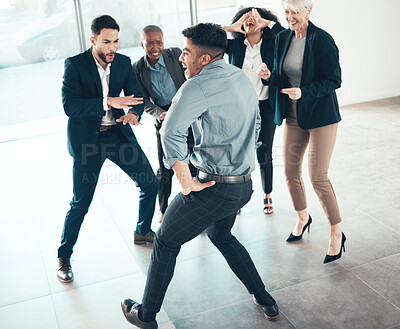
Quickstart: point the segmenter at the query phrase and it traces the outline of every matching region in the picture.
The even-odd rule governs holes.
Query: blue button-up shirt
[[[147,66],[150,70],[151,82],[155,97],[155,104],[159,106],[165,106],[171,104],[173,98],[177,90],[171,76],[166,67],[164,60],[163,55],[161,55],[154,68],[151,66],[146,57]]]
[[[164,162],[167,168],[171,168],[178,160],[188,162],[189,158],[195,167],[207,173],[221,175],[245,175],[253,171],[255,167],[255,151],[261,122],[258,103],[258,97],[252,84],[243,71],[231,65],[227,64],[221,59],[206,65],[199,74],[186,81],[177,92],[160,131],[163,149],[165,155]],[[189,156],[186,141],[190,124],[192,126],[195,142],[194,152]]]

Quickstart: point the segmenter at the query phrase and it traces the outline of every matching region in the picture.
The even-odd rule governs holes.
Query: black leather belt
[[[111,128],[115,126],[113,125],[101,125],[100,130],[100,132],[104,132],[111,129]]]
[[[240,176],[227,176],[210,174],[203,172],[199,170],[198,174],[198,178],[201,180],[214,181],[218,183],[241,183],[249,181],[251,178],[251,174],[244,175]]]

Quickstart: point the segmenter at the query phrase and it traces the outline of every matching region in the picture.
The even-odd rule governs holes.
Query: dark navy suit
[[[132,178],[140,189],[138,222],[136,228],[137,233],[144,235],[150,231],[151,221],[153,217],[158,186],[157,179],[130,126],[119,123],[112,128],[104,132],[100,132],[101,121],[105,112],[103,108],[103,93],[99,73],[91,49],[65,60],[62,90],[62,99],[64,110],[68,117],[68,150],[74,160],[73,165],[73,198],[70,204],[71,206],[65,218],[61,245],[58,251],[58,258],[69,258],[77,239],[81,225],[91,203],[99,176],[100,170],[106,158],[117,164],[127,175]],[[109,87],[109,97],[119,97],[123,89],[125,95],[133,94],[137,97],[141,97],[141,92],[137,84],[136,77],[129,58],[120,54],[116,54],[110,68]],[[125,114],[124,110],[111,108],[113,116],[117,119]],[[143,111],[143,105],[135,105],[132,110],[140,117]],[[133,202],[129,198],[124,202]]]

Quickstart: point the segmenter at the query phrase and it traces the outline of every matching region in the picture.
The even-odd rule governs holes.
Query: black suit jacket
[[[144,56],[134,63],[133,67],[136,73],[137,80],[140,88],[143,94],[144,102],[144,111],[156,117],[166,111],[155,104],[155,97],[153,89],[151,83],[151,77],[149,68],[147,66],[147,61],[146,56]],[[183,68],[179,60],[182,51],[178,48],[169,48],[164,50],[163,54],[166,67],[177,89],[186,81]]]
[[[241,69],[243,65],[246,50],[246,46],[244,43],[244,39],[228,39],[228,44],[227,53],[229,57],[229,63],[232,64]],[[267,40],[263,40],[262,42],[260,51],[263,62],[266,63],[269,68],[273,67],[274,50],[275,42],[275,37]],[[272,26],[272,31],[277,34],[285,29],[277,21],[273,27]]]
[[[229,63],[241,69],[243,66],[246,50],[246,46],[244,43],[244,39],[228,39],[228,44],[227,53],[229,57]],[[273,68],[274,53],[275,41],[275,37],[270,39],[262,41],[260,50],[261,56],[263,63],[266,63],[269,68]],[[276,35],[282,31],[285,30],[278,21],[271,29]],[[274,109],[275,103],[276,92],[269,90],[269,99],[271,105]],[[272,85],[270,88],[271,89],[275,88]]]
[[[66,59],[64,65],[64,72],[62,88],[62,101],[65,112],[69,118],[67,131],[68,137],[68,148],[70,155],[77,159],[81,158],[83,152],[92,152],[97,142],[102,118],[105,113],[103,106],[103,95],[101,81],[91,48],[86,51],[75,56]],[[109,97],[119,97],[123,89],[125,95],[129,95],[133,94],[137,97],[142,97],[129,57],[117,53],[111,65],[110,71],[109,92]],[[127,139],[133,144],[139,147],[137,140],[130,126],[117,123],[118,127]],[[124,110],[120,109],[111,108],[114,118],[117,119],[125,114]],[[143,110],[143,104],[133,106],[133,111],[139,115],[139,120]]]
[[[339,122],[341,119],[337,98],[335,90],[341,86],[341,70],[339,62],[339,54],[338,49],[333,39],[328,33],[309,22],[307,33],[303,59],[302,74],[300,86],[302,94],[301,98],[297,102],[297,117],[298,125],[304,129],[311,129]],[[283,120],[286,116],[288,104],[288,96],[279,92],[281,89],[289,87],[287,78],[283,72],[283,64],[292,39],[294,35],[294,31],[286,30],[277,35],[276,42],[274,60],[274,66],[269,84],[276,87],[276,104],[275,123],[280,126]]]

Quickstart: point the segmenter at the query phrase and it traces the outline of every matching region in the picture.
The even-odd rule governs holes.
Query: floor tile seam
[[[190,318],[196,315],[200,315],[208,312],[221,309],[235,304],[241,302],[245,301],[246,299],[250,299],[250,297],[247,297],[249,298],[238,300],[240,301],[233,302],[216,307],[209,308],[202,311],[190,314],[186,316],[176,318],[172,320],[171,321],[175,324],[174,322],[180,320]],[[168,314],[167,310],[166,313]]]
[[[143,272],[140,268],[139,264],[137,264],[139,269],[136,271],[118,276],[106,279],[107,280],[103,280],[103,281],[107,281],[124,277],[131,275],[134,275],[139,273],[143,273]],[[75,259],[72,254],[70,260],[72,261],[71,266],[75,264],[72,263],[75,262]],[[86,286],[102,282],[102,281],[97,281],[95,282],[84,286]],[[129,248],[129,253],[131,254],[135,261],[136,263],[136,260]],[[43,256],[45,254],[49,253],[49,251],[46,251],[40,254]],[[74,289],[73,287],[72,289]],[[46,274],[47,276],[47,273]]]
[[[59,134],[63,134],[65,133],[64,129],[63,131],[52,132],[52,133],[41,134],[23,137],[11,139],[9,140],[0,140],[0,144],[7,143],[15,142],[19,141],[26,140],[33,138],[37,138],[42,137],[55,135]]]
[[[130,248],[130,246],[129,244],[124,237],[125,236],[115,221],[114,218],[107,210],[112,220],[125,244],[127,246],[130,253],[135,260],[136,262],[136,258],[133,252]],[[210,255],[218,254],[217,250],[213,251],[215,252],[208,253],[205,255],[198,256],[180,261],[177,258],[177,264],[180,263],[184,263],[192,260],[201,258],[205,256]],[[140,265],[139,267],[141,272],[147,276],[147,271],[142,270]]]
[[[270,290],[268,291],[274,292],[278,292],[282,290],[298,286],[315,281],[326,278],[333,275],[345,272],[352,272],[347,268],[342,269],[344,270],[338,270],[332,273],[307,280],[295,284],[284,286],[275,290]]]
[[[20,301],[4,305],[0,305],[0,309],[2,307],[13,305],[20,303],[25,302],[36,299],[41,298],[43,298],[47,296],[51,296],[52,294],[52,292],[51,287],[49,283],[49,279],[46,271],[46,267],[44,262],[43,255],[44,254],[40,253],[40,258],[42,262],[43,268],[45,273],[47,286],[48,288],[48,293],[43,295],[38,296],[26,299],[24,299]],[[22,257],[17,257],[20,258],[26,258],[26,256]],[[52,299],[53,308],[54,306],[53,300]]]
[[[205,258],[211,255],[217,255],[219,254],[218,251],[214,251],[216,252],[211,252],[206,254],[193,257],[189,258],[184,258],[186,259],[179,260],[179,253],[178,255],[176,263],[177,265],[183,263],[185,263],[189,261],[196,260],[201,258]],[[141,270],[142,273],[146,274],[148,272],[146,271]],[[132,251],[130,250],[131,255],[134,257],[134,255]]]
[[[397,329],[400,325],[400,323],[398,324],[397,324],[386,329],[392,329],[397,327]]]
[[[56,310],[53,296],[54,296],[74,290],[91,286],[100,283],[115,280],[113,279],[109,279],[111,280],[107,280],[101,281],[83,286],[73,288],[63,291],[55,292],[51,292],[47,294],[30,298],[11,303],[8,304],[0,305],[0,309],[3,308],[23,303],[32,301],[46,297],[50,297],[51,299],[54,312],[57,323],[58,328],[61,328],[60,325]],[[160,322],[159,323],[161,324],[169,322],[173,322],[172,321],[165,310],[165,312],[167,315],[168,320]],[[115,278],[115,279],[119,279],[121,278],[130,276],[131,275],[127,275],[119,278]]]
[[[167,319],[168,320],[162,321],[161,321],[157,319],[158,324],[163,324],[168,323],[170,322],[173,326],[176,329],[176,327],[172,320],[169,316],[163,304],[161,307],[161,309],[165,312]]]
[[[400,255],[400,252],[392,255],[386,256],[375,260],[358,265],[350,267],[345,267],[348,268],[349,270],[356,269],[362,267],[366,265],[372,264],[395,256]]]
[[[356,274],[352,272],[350,273],[355,276],[357,278],[368,287],[373,291],[384,299],[390,304],[395,307],[398,311],[400,311],[400,307],[395,305],[394,303],[389,300],[389,299],[374,288],[368,283],[362,279]]]
[[[4,307],[6,307],[22,303],[32,301],[36,299],[44,298],[50,296],[51,296],[51,292],[48,293],[43,295],[34,296],[36,297],[27,298],[13,302],[1,305],[0,303],[0,309]]]
[[[51,300],[54,313],[57,323],[58,328],[60,329],[61,327],[60,328],[60,323],[57,312],[54,301],[52,293],[50,296]]]
[[[44,253],[41,253],[41,257],[46,276],[47,282],[49,289],[51,301],[54,313],[57,323],[58,328],[60,329],[60,323],[56,309],[55,305],[52,291],[51,286],[49,280],[48,274],[46,270],[46,267],[44,259]],[[36,226],[35,229],[36,231]],[[40,248],[40,243],[39,246]]]
[[[109,282],[115,280],[126,278],[133,275],[140,273],[138,272],[139,273],[125,275],[117,278],[114,278],[97,282],[82,286],[73,288],[63,291],[53,293],[50,295],[57,295],[68,292],[68,291],[77,290],[81,288],[85,288],[88,287],[101,283],[105,282]],[[171,321],[171,320],[167,314],[167,316],[168,320],[160,322],[158,323],[165,323]],[[53,301],[53,296],[52,299]],[[165,313],[167,313],[166,311]],[[54,306],[54,303],[53,304]]]
[[[48,274],[46,270],[46,265],[44,260],[44,256],[42,252],[41,255],[40,255],[42,263],[46,278],[46,282],[47,282],[48,289],[50,296],[52,295],[52,291],[50,283]],[[53,298],[52,300],[53,305],[54,307]]]
[[[283,315],[292,326],[296,329],[298,329],[298,328],[289,318],[285,313],[286,312],[284,312],[280,309],[279,308],[279,313],[282,314],[283,314]],[[279,302],[278,305],[279,307]]]
[[[95,282],[85,285],[72,288],[64,291],[54,292],[53,293],[50,289],[51,295],[50,293],[53,302],[53,295],[57,295],[60,294],[65,293],[71,290],[77,290],[81,288],[84,288],[92,286],[101,283],[108,282],[128,277],[137,274],[144,274],[147,278],[146,272],[142,271],[139,265],[139,269],[137,272],[124,275],[112,278],[105,280]],[[172,321],[168,315],[166,311],[167,317],[169,319],[164,322],[160,322],[160,324]],[[55,307],[54,302],[53,303],[53,307]],[[57,320],[58,325],[59,325],[58,321],[58,317]],[[132,254],[133,258],[135,256],[131,253]],[[130,253],[131,252],[130,250],[129,248]]]
[[[179,260],[179,253],[177,259],[176,264],[185,263],[189,261],[201,259],[199,258],[207,258],[212,255],[216,255],[220,254],[223,255],[217,250],[213,251],[215,252],[205,253],[207,254],[197,256],[190,258]]]
[[[30,257],[41,256],[42,252],[40,250],[36,252],[19,255],[17,257],[9,258],[0,259],[0,264],[3,263],[10,263],[22,261],[23,259],[27,259],[27,257]]]
[[[246,248],[247,249],[253,246],[254,245],[259,243],[263,241],[267,241],[266,240],[265,238],[260,240],[249,242],[251,243],[242,243]],[[324,250],[323,248],[318,246],[318,244],[313,244],[309,243],[309,245],[314,247],[322,251]],[[316,225],[318,228],[318,226],[325,227],[326,225],[321,223],[320,225]],[[301,241],[305,241],[310,242],[310,240],[307,240],[305,239]],[[285,246],[290,244],[288,243],[286,243]],[[282,239],[285,240],[285,238]],[[298,242],[297,244],[299,244]]]
[[[137,272],[128,274],[125,274],[120,276],[107,279],[98,281],[96,281],[86,284],[78,286],[70,287],[68,289],[61,291],[50,291],[50,294],[53,295],[57,295],[68,292],[69,291],[73,291],[84,288],[93,286],[99,284],[108,282],[121,279],[138,274],[143,274],[142,270]],[[67,285],[70,283],[66,283],[63,285]]]
[[[179,317],[172,320],[174,326],[175,326],[175,322],[181,320],[190,318],[194,316],[203,314],[207,313],[211,311],[215,311],[224,308],[229,307],[233,305],[241,303],[248,300],[253,304],[254,304],[252,297],[246,297],[248,298],[241,299],[237,301],[226,304],[216,307],[208,309],[195,313],[183,317]],[[280,309],[279,313],[284,315],[284,316],[288,321],[290,323],[294,326],[293,327],[297,329],[297,328],[288,318]],[[168,312],[164,309],[166,312],[167,313]],[[230,328],[233,329],[235,328]]]
[[[146,275],[146,271],[142,270],[142,269],[135,256],[132,250],[131,251],[131,246],[127,240],[126,241],[125,236],[122,229],[120,228],[118,224],[114,218],[111,214],[107,207],[104,207],[113,224],[117,230],[123,242],[128,249],[129,253],[130,253],[134,260],[137,264],[139,268],[139,271],[145,275]],[[104,203],[103,198],[101,198],[103,205]],[[133,241],[133,237],[132,235],[132,239]],[[128,234],[131,235],[131,233]]]
[[[400,232],[396,231],[396,230],[389,226],[385,223],[381,221],[375,217],[373,216],[369,213],[362,209],[360,209],[362,213],[368,217],[384,226],[386,228],[395,233],[400,235]]]

